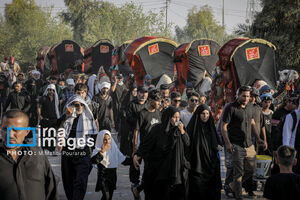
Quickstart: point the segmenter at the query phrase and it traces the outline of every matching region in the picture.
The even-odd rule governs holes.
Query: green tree
[[[251,37],[251,33],[250,30],[251,26],[246,24],[238,24],[234,31],[234,34],[241,37],[241,36],[244,37],[249,37],[249,38]]]
[[[171,35],[171,28],[172,24],[168,24],[167,29],[165,28],[164,19],[164,12],[155,13],[151,12],[145,12],[141,5],[130,2],[118,7],[111,3],[103,1],[80,0],[76,1],[69,0],[65,0],[68,10],[62,13],[61,15],[65,22],[69,23],[72,26],[74,38],[78,43],[84,47],[88,46],[100,39],[110,39],[115,44],[120,44],[127,40],[147,35],[170,37]]]
[[[188,13],[186,26],[182,29],[178,27],[175,29],[177,40],[182,43],[183,42],[189,42],[192,40],[201,38],[205,38],[212,39],[216,41],[220,44],[222,44],[226,41],[228,37],[225,30],[225,27],[218,25],[217,21],[216,21],[211,8],[207,5],[202,7],[198,10],[197,7],[193,7]]]
[[[35,64],[36,53],[42,46],[49,46],[59,42],[64,39],[71,39],[71,29],[57,19],[51,17],[51,10],[45,11],[42,10],[36,5],[34,0],[13,0],[12,4],[6,4],[5,9],[5,19],[0,19],[0,56],[14,56],[21,65],[31,65]]]
[[[287,68],[293,68],[299,71],[300,69],[300,4],[300,0],[277,0],[275,4],[273,0],[261,0],[262,6],[263,8],[261,12],[257,14],[253,24],[251,28],[251,33],[252,37],[261,38],[271,42],[277,47],[277,61],[280,69]]]

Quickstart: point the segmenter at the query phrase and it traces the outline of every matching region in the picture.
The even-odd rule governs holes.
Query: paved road
[[[113,200],[133,200],[133,196],[130,189],[130,185],[128,173],[128,166],[120,166],[117,171],[117,175],[118,179],[117,184],[117,189],[114,193]],[[88,187],[87,189],[87,193],[85,197],[85,200],[96,200],[101,199],[102,193],[100,192],[96,192],[94,191],[97,179],[97,172],[95,168],[94,168],[91,173],[89,177]],[[67,200],[64,191],[61,179],[61,173],[60,156],[48,156],[48,158],[54,171],[55,175],[59,177],[60,180],[58,190],[59,188],[59,196],[61,200]],[[264,199],[262,198],[258,198],[262,196],[262,192],[255,192],[258,196],[254,199]],[[224,166],[222,166],[222,182],[224,179],[225,175]],[[222,199],[226,199],[226,198],[223,191],[222,192]],[[244,195],[245,199],[252,199]],[[223,165],[224,161],[220,163]],[[143,198],[143,193],[142,195],[142,199],[145,199]]]

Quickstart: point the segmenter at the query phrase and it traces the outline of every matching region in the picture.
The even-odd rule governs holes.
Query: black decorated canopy
[[[199,39],[201,40],[196,40],[192,41],[188,47],[187,46],[186,52],[188,56],[189,65],[188,67],[187,80],[188,82],[192,82],[194,86],[196,86],[201,82],[203,78],[204,72],[206,70],[210,76],[211,76],[216,66],[217,60],[218,62],[218,57],[217,53],[220,47],[220,45],[216,42],[212,40],[204,39]]]
[[[150,74],[153,80],[154,85],[164,73],[173,79],[174,74],[174,70],[173,53],[176,47],[178,46],[177,43],[169,39],[160,37],[154,37],[146,36],[135,40],[126,48],[125,53],[135,75],[135,78],[138,85],[143,85],[143,80],[146,74]]]
[[[237,47],[231,56],[230,60],[234,63],[235,68],[234,72],[237,79],[236,78],[237,83],[236,83],[238,87],[242,85],[251,85],[257,80],[263,80],[272,88],[276,88],[277,73],[277,69],[275,61],[275,53],[276,47],[272,44],[264,40],[258,39],[252,39],[247,41],[241,45]]]
[[[74,66],[75,62],[82,62],[83,58],[83,50],[76,42],[69,40],[63,40],[62,42],[52,47],[50,51],[50,58],[52,69],[52,73],[61,73],[65,72],[66,69],[71,68]]]

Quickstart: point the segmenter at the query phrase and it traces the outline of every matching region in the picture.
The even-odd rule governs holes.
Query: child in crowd
[[[275,158],[276,163],[280,166],[280,173],[272,176],[268,178],[265,185],[264,192],[263,196],[267,199],[276,200],[283,200],[300,199],[300,175],[293,173],[292,169],[294,165],[296,165],[297,160],[296,157],[296,153],[297,153],[295,149],[289,146],[280,146],[277,151]]]
[[[114,190],[116,189],[117,175],[117,167],[121,164],[125,165],[129,161],[120,151],[111,134],[109,130],[103,130],[98,133],[96,144],[93,152],[92,163],[97,164],[98,172],[98,177],[95,190],[97,192],[101,190],[103,194],[101,200],[111,200],[113,195]]]

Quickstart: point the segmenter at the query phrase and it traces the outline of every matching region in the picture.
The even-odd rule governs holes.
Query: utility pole
[[[252,24],[254,20],[254,16],[256,12],[256,5],[255,0],[247,0],[247,4],[246,17],[246,23],[250,24],[250,25]]]
[[[167,25],[168,21],[167,22],[168,18],[167,20],[168,14],[168,0],[166,0],[166,16],[165,29],[167,29]]]
[[[224,28],[224,0],[221,2],[223,2],[222,7],[222,25]]]

